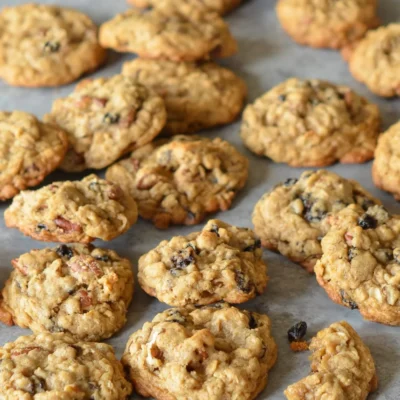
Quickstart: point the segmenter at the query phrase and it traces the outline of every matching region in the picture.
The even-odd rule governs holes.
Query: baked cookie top
[[[191,61],[216,57],[228,57],[237,52],[237,43],[230,33],[228,25],[215,13],[203,12],[193,7],[189,4],[185,4],[177,10],[168,10],[156,8],[148,10],[131,9],[115,17],[101,26],[100,31],[100,42],[105,47],[124,52],[133,52],[144,58],[159,59],[166,59],[174,61]]]
[[[23,233],[35,239],[44,241],[89,243],[95,239],[111,240],[127,231],[137,220],[137,208],[134,199],[114,184],[92,174],[79,181],[54,182],[35,191],[23,191],[13,199],[12,203],[4,213],[5,221],[7,226],[17,228]]]
[[[70,144],[70,148],[60,168],[70,172],[81,171],[88,168],[101,169],[111,164],[123,154],[148,143],[159,134],[166,121],[166,113],[163,100],[150,90],[138,83],[131,77],[120,75],[116,75],[110,78],[88,79],[80,82],[68,97],[56,99],[53,104],[51,113],[45,116],[45,121],[56,123],[67,132]]]
[[[172,306],[203,305],[221,301],[225,301],[229,303],[241,303],[249,300],[264,291],[268,280],[267,273],[267,267],[262,258],[261,244],[252,231],[246,228],[238,228],[218,220],[210,220],[204,227],[202,231],[192,233],[187,236],[177,236],[168,241],[164,240],[156,248],[145,254],[139,260],[139,266],[138,279],[141,286],[147,293]]]
[[[363,187],[353,180],[348,180],[332,172],[324,170],[308,171],[301,174],[300,179],[290,178],[274,187],[271,191],[265,193],[255,206],[252,218],[256,234],[260,237],[263,246],[279,252],[294,261],[299,263],[311,273],[316,262],[321,256],[322,252],[320,241],[330,228],[330,216],[351,204],[359,204],[365,211],[370,205],[380,204],[380,201],[367,192]]]
[[[380,122],[380,116],[378,107],[357,94],[348,87],[336,85],[326,81],[291,78],[275,87],[256,100],[253,104],[247,106],[244,112],[241,130],[241,136],[246,146],[256,154],[266,156],[277,162],[283,162],[295,167],[306,166],[326,166],[338,161],[342,163],[362,163],[372,158],[379,132]]]
[[[391,24],[369,32],[368,32],[364,39],[361,40],[350,53],[349,58],[349,67],[352,74],[356,79],[368,86],[371,91],[380,96],[389,97],[400,95],[400,24]]]
[[[315,47],[340,48],[363,37],[368,30],[379,25],[379,20],[377,16],[377,0],[279,0],[276,9],[278,18],[284,30],[298,43]]]
[[[152,322],[145,323],[142,329],[131,335],[122,359],[138,392],[142,395],[162,399],[189,398],[193,400],[211,399],[215,400],[224,398],[249,400],[254,399],[266,384],[269,371],[275,363],[277,355],[277,347],[271,335],[269,318],[265,315],[240,310],[219,302],[217,305],[195,309],[171,309],[157,315]]]
[[[70,333],[78,340],[97,341],[109,338],[125,324],[127,308],[131,300],[133,292],[133,276],[132,267],[129,261],[120,257],[114,251],[101,249],[83,245],[62,245],[55,249],[33,250],[12,261],[14,269],[1,294],[0,305],[0,320],[9,325],[15,324],[32,330],[37,333],[45,331]]]
[[[61,163],[67,150],[67,136],[60,128],[51,124],[42,123],[34,116],[25,112],[16,111],[12,112],[0,112],[0,133],[1,137],[0,146],[0,200],[6,200],[16,195],[19,191],[38,184]]]
[[[400,215],[391,215],[381,206],[372,206],[366,211],[357,205],[350,205],[332,218],[332,227],[322,241],[322,259],[314,266],[318,282],[326,291],[330,298],[337,303],[353,309],[358,309],[364,318],[377,322],[392,325],[400,325]]]
[[[231,71],[212,62],[191,63],[187,62],[178,63],[169,61],[136,59],[124,64],[122,73],[133,77],[139,82],[159,94],[164,99],[167,111],[167,123],[163,131],[170,135],[192,133],[207,128],[229,123],[236,119],[243,107],[247,91],[245,82]]]
[[[0,350],[0,397],[8,399],[56,399],[75,400],[80,399],[125,400],[132,390],[131,384],[125,379],[122,366],[116,358],[112,347],[103,343],[78,342],[68,335],[61,333],[44,333],[36,335],[19,337],[16,341],[5,344]]]
[[[97,28],[90,18],[78,11],[72,9],[50,5],[29,3],[12,7],[5,7],[0,12],[0,77],[12,85],[21,86],[56,86],[66,84],[75,80],[84,73],[95,69],[105,60],[106,51],[99,45],[97,37]]]
[[[123,160],[109,168],[106,173],[107,179],[118,184],[132,195],[138,203],[139,213],[142,218],[151,220],[160,229],[166,228],[171,224],[179,224],[192,225],[201,222],[208,213],[229,209],[237,191],[243,187],[247,179],[248,173],[248,160],[242,155],[229,143],[219,138],[211,139],[195,136],[182,136],[174,137],[166,143],[162,141],[150,144],[133,152],[130,158]]]
[[[310,358],[312,373],[298,382],[289,386],[285,391],[285,395],[288,400],[325,399],[344,399],[353,400],[366,399],[369,393],[377,389],[377,379],[374,361],[369,349],[363,342],[355,330],[345,320],[331,324],[328,328],[322,330],[313,338],[309,347],[312,353]]]

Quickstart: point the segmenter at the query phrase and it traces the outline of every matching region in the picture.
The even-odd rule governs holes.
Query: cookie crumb
[[[307,351],[309,348],[309,344],[305,341],[302,341],[298,342],[292,342],[290,343],[290,347],[293,352],[300,352]]]

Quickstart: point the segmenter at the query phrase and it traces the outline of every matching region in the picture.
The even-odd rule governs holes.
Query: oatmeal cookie
[[[47,122],[52,122],[60,126],[67,132],[70,146],[65,159],[61,166],[63,170],[70,172],[78,172],[89,168],[98,169],[104,168],[114,162],[122,155],[153,140],[160,132],[166,122],[166,112],[163,100],[157,95],[128,76],[116,75],[110,78],[87,79],[79,83],[72,94],[65,98],[58,98],[53,104],[51,113],[46,115],[44,119]]]
[[[77,340],[96,341],[108,338],[122,328],[126,321],[126,313],[133,294],[133,276],[132,267],[129,261],[120,257],[114,251],[101,249],[83,245],[62,245],[55,249],[33,250],[12,261],[14,269],[1,294],[0,307],[0,320],[9,325],[16,324],[23,328],[29,328],[37,334],[44,331],[71,333]]]
[[[338,161],[342,163],[362,163],[372,158],[376,144],[380,126],[380,115],[378,107],[357,94],[348,87],[333,84],[325,81],[315,80],[303,80],[292,78],[277,86],[259,98],[244,110],[241,136],[246,146],[256,154],[266,156],[277,162],[282,162],[294,167],[309,166],[324,166],[332,164]]]
[[[391,215],[381,206],[373,206],[365,210],[357,205],[351,205],[332,217],[331,228],[322,241],[322,257],[315,267],[315,271],[318,282],[325,290],[330,298],[335,302],[352,309],[358,309],[365,319],[389,325],[400,325],[400,215]]]
[[[229,123],[235,120],[242,110],[247,91],[245,82],[231,71],[211,62],[194,63],[184,62],[179,63],[168,61],[136,59],[124,64],[122,73],[133,77],[140,83],[152,89],[164,99],[167,111],[167,123],[163,131],[168,135],[193,133],[199,130]]]
[[[132,390],[131,384],[125,379],[122,365],[116,358],[112,347],[106,344],[89,342],[78,342],[69,335],[61,333],[44,333],[36,335],[19,337],[16,341],[5,344],[0,350],[0,399],[52,399],[75,400],[81,399],[112,400],[124,400],[129,396]]]
[[[180,224],[191,225],[199,223],[205,218],[206,214],[229,209],[236,194],[245,184],[248,174],[248,160],[227,142],[219,138],[211,139],[195,136],[176,136],[164,144],[155,142],[132,153],[131,157],[111,166],[106,173],[107,179],[118,184],[132,195],[138,203],[139,213],[142,218],[152,220],[156,227],[162,229],[166,228],[171,224]]]
[[[339,1],[331,0],[279,0],[276,9],[278,18],[283,28],[292,39],[301,44],[319,48],[331,48],[335,49],[340,48],[364,36],[369,29],[374,28],[379,25],[379,20],[377,16],[377,0],[343,0]]]
[[[137,220],[137,207],[133,198],[122,190],[117,185],[99,178],[95,175],[90,175],[79,181],[72,181],[56,182],[34,191],[24,191],[15,197],[11,205],[4,213],[5,221],[7,226],[17,228],[26,235],[38,240],[60,242],[73,242],[88,243],[96,239],[111,240],[127,231]]]
[[[327,399],[365,400],[370,392],[377,389],[377,379],[374,361],[369,349],[363,342],[355,330],[346,321],[340,321],[319,332],[311,341],[310,349],[312,353],[310,358],[312,373],[298,382],[289,386],[285,391],[285,395],[288,400]]]
[[[373,197],[355,181],[348,180],[326,170],[304,172],[299,179],[291,178],[279,184],[259,200],[255,207],[252,218],[256,233],[261,239],[263,246],[280,253],[303,266],[308,272],[313,272],[315,264],[322,254],[320,242],[323,236],[328,232],[330,216],[351,204],[359,204],[365,211],[370,205],[380,204],[379,200]]]
[[[246,228],[238,228],[218,220],[210,220],[204,227],[202,231],[192,233],[185,237],[179,236],[173,237],[170,241],[164,240],[157,247],[141,257],[139,261],[138,279],[141,286],[148,294],[172,306],[181,307],[189,305],[204,305],[220,301],[225,301],[229,303],[241,303],[249,300],[264,291],[268,280],[267,273],[267,267],[262,258],[261,244],[252,231]]]
[[[0,148],[0,200],[6,200],[11,198],[24,189],[37,185],[49,174],[60,165],[65,155],[68,146],[66,133],[56,126],[40,122],[35,116],[24,112],[15,111],[13,112],[0,112],[0,133],[1,137]]]
[[[350,70],[355,79],[363,83],[374,93],[380,96],[387,97],[400,96],[400,23],[397,24],[391,24],[370,32],[349,52],[345,53],[348,59]]]
[[[277,356],[277,347],[271,335],[269,318],[265,315],[240,310],[219,302],[217,305],[195,309],[169,309],[157,315],[152,322],[145,323],[142,329],[131,335],[122,360],[139,394],[161,400],[185,399],[198,400],[219,400],[224,398],[246,400],[254,399],[267,383],[268,372],[275,363]]]
[[[215,13],[203,12],[196,9],[187,4],[179,8],[179,11],[175,10],[168,11],[157,8],[149,10],[143,10],[131,9],[109,21],[103,24],[100,29],[100,41],[103,46],[122,52],[133,52],[144,58],[159,59],[166,59],[174,61],[192,61],[217,57],[228,57],[237,52],[237,43],[230,33],[228,25]]]
[[[0,77],[11,85],[32,87],[47,86],[56,86],[70,83],[82,75],[99,67],[105,59],[106,52],[98,43],[96,26],[87,16],[76,10],[52,5],[36,4],[30,3],[16,6],[3,8],[0,12]]]

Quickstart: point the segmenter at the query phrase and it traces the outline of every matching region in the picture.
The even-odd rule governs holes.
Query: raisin
[[[219,232],[219,227],[215,224],[213,224],[212,227],[213,228],[209,231],[214,233],[219,237],[220,237]]]
[[[252,329],[256,329],[258,326],[258,324],[256,320],[253,315],[254,314],[250,312],[249,315],[249,328]]]
[[[69,246],[65,245],[62,245],[58,247],[56,251],[58,255],[62,257],[66,257],[69,259],[73,257],[74,256],[74,252],[73,251]]]
[[[261,247],[261,242],[258,238],[252,245],[250,245],[243,249],[244,252],[252,252],[256,250],[256,249]]]
[[[284,94],[280,94],[282,95],[279,95],[278,99],[283,102],[284,101],[286,100],[287,96]]]
[[[173,310],[169,310],[168,313],[171,318],[166,319],[166,322],[172,322],[182,324],[182,325],[186,323],[186,317],[183,316],[179,311],[175,310],[171,309]]]
[[[287,333],[289,342],[295,342],[300,341],[303,339],[307,332],[307,323],[303,321],[300,321],[290,328]]]
[[[243,273],[242,271],[236,271],[235,274],[235,278],[237,285],[239,289],[240,290],[245,293],[250,293],[251,291],[251,287],[250,283]]]
[[[340,292],[339,292],[343,303],[348,307],[353,310],[356,309],[358,309],[358,305],[348,297],[347,293],[343,290],[341,288]]]
[[[339,98],[340,99],[342,100],[345,99],[345,94],[343,93],[338,92],[337,95]]]
[[[114,124],[118,123],[120,119],[120,115],[118,114],[106,113],[103,118],[103,122],[109,124]]]
[[[292,186],[298,182],[298,179],[294,178],[289,178],[285,180],[283,184],[285,187],[289,187]]]
[[[108,255],[102,255],[100,256],[95,256],[94,258],[97,260],[101,261],[106,262],[110,261],[110,259]]]
[[[36,228],[40,231],[41,230],[47,230],[47,226],[44,224],[37,224]]]
[[[349,248],[348,253],[348,260],[351,261],[356,255],[357,257],[357,252],[355,248]]]
[[[190,254],[186,256],[186,257],[181,254],[177,254],[179,255],[172,256],[171,259],[176,269],[183,269],[190,265],[194,260],[194,257]]]
[[[358,221],[359,226],[364,230],[371,229],[373,229],[377,227],[378,221],[372,216],[368,214],[364,214]]]
[[[44,51],[47,53],[55,53],[59,51],[60,47],[60,43],[55,41],[47,41],[44,45]]]
[[[365,197],[362,201],[361,206],[365,211],[370,207],[376,204],[375,203],[373,200],[366,198]]]

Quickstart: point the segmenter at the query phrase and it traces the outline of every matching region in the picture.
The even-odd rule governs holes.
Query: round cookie
[[[349,62],[350,71],[355,79],[365,84],[374,93],[380,96],[387,97],[400,96],[400,65],[399,61],[400,55],[400,24],[391,24],[370,32],[356,45],[348,53],[344,53]]]
[[[51,124],[42,123],[34,116],[25,112],[15,111],[13,112],[0,112],[0,133],[1,137],[0,148],[0,200],[6,200],[11,198],[24,189],[37,185],[49,174],[59,166],[63,159],[68,146],[66,133],[58,127]]]
[[[318,48],[331,48],[335,49],[340,48],[363,37],[368,30],[379,25],[379,20],[377,16],[377,0],[343,0],[337,1],[333,0],[279,0],[276,7],[277,16],[283,28],[291,38],[300,44]]]
[[[118,15],[111,20],[103,24],[100,29],[100,42],[103,47],[110,48],[122,52],[133,52],[144,58],[157,59],[166,59],[174,61],[192,61],[217,57],[228,57],[237,52],[237,44],[230,32],[228,26],[216,13],[202,12],[189,5],[183,5],[178,11],[174,10],[169,11],[157,8],[149,10],[143,10],[131,9],[122,14]]]
[[[166,122],[166,113],[163,100],[150,90],[136,82],[133,78],[121,75],[116,75],[110,78],[99,78],[80,82],[68,97],[56,99],[53,104],[51,113],[45,116],[45,121],[57,124],[67,132],[70,144],[70,148],[61,167],[64,171],[73,172],[82,171],[89,168],[100,169],[110,165],[122,155],[153,140],[160,132]]]
[[[332,324],[327,328],[320,331],[312,340],[309,348],[312,353],[310,358],[312,371],[310,375],[296,383],[289,386],[284,392],[287,400],[328,399],[355,399],[365,400],[369,393],[377,390],[377,378],[375,364],[369,349],[363,342],[355,330],[346,321],[341,321]]]
[[[96,69],[105,61],[106,51],[98,44],[97,33],[97,28],[90,18],[78,11],[68,8],[49,5],[28,3],[16,6],[3,8],[0,12],[0,77],[11,85],[32,87],[64,85],[77,79],[83,74]]]
[[[107,179],[118,184],[132,195],[138,203],[139,213],[142,218],[151,220],[157,228],[163,229],[172,224],[179,224],[192,225],[201,222],[208,213],[229,209],[236,194],[245,184],[248,176],[248,160],[236,150],[233,146],[219,138],[211,139],[195,136],[175,136],[168,142],[153,143],[132,153],[131,157],[111,166],[106,173]]]
[[[275,363],[277,356],[277,348],[270,331],[270,321],[267,316],[238,309],[219,302],[216,306],[193,309],[169,309],[157,315],[152,322],[145,323],[142,329],[134,333],[129,339],[122,360],[138,393],[147,397],[153,397],[158,400],[184,399],[199,400],[207,399],[216,400],[225,398],[247,400],[254,399],[266,385],[269,371]]]
[[[242,110],[247,91],[245,82],[231,71],[212,62],[196,63],[183,62],[179,63],[169,61],[136,59],[124,64],[122,73],[133,77],[140,83],[156,92],[164,99],[167,111],[167,122],[163,132],[170,135],[192,133],[199,130],[229,123],[235,120]]]
[[[263,246],[280,253],[303,266],[309,272],[313,272],[315,264],[322,254],[320,241],[330,228],[330,218],[332,214],[341,210],[351,204],[358,204],[365,210],[372,205],[381,203],[371,195],[355,181],[345,179],[331,172],[323,170],[304,172],[299,179],[290,178],[276,186],[259,200],[254,209],[252,218],[256,234],[260,237]]]
[[[244,112],[241,130],[241,136],[246,146],[257,155],[262,155],[270,158],[276,162],[286,163],[293,167],[310,166],[324,166],[332,164],[338,161],[342,163],[362,163],[372,158],[376,144],[380,126],[380,116],[378,107],[370,103],[364,98],[358,95],[348,87],[333,84],[325,81],[315,80],[303,80],[292,78],[275,87],[256,100],[253,104],[247,106]]]
[[[1,294],[0,301],[0,320],[9,325],[16,324],[23,328],[29,328],[36,333],[45,332],[63,332],[71,334],[76,340],[99,341],[110,337],[124,326],[126,319],[126,312],[133,295],[133,276],[132,267],[129,261],[120,257],[112,250],[97,249],[91,246],[79,245],[62,245],[55,249],[33,250],[11,261],[14,269]]]
[[[352,309],[357,309],[365,319],[389,325],[400,325],[400,289],[399,285],[400,275],[400,215],[391,215],[381,206],[372,206],[366,211],[357,205],[351,205],[332,217],[332,227],[322,241],[322,257],[315,267],[315,271],[318,282],[325,290],[330,298],[335,302]]]
[[[137,207],[133,198],[122,190],[117,185],[99,178],[95,175],[90,175],[79,181],[54,182],[35,191],[23,191],[13,199],[12,203],[4,213],[6,226],[17,228],[26,235],[38,240],[71,243],[75,242],[88,243],[96,239],[111,240],[127,231],[137,220]]]
[[[131,384],[125,379],[122,365],[116,358],[111,346],[101,343],[77,342],[69,335],[61,333],[44,333],[36,335],[19,337],[16,341],[5,344],[0,350],[0,399],[57,399],[72,400],[85,399],[108,400],[124,400],[129,396],[132,390]]]
[[[138,279],[141,286],[148,294],[172,306],[183,307],[190,305],[204,305],[221,301],[225,301],[229,303],[241,303],[249,300],[257,295],[262,294],[267,284],[267,267],[262,258],[261,244],[252,231],[246,228],[238,228],[218,220],[210,220],[204,227],[202,231],[192,233],[187,236],[177,236],[168,241],[164,240],[156,248],[141,256],[139,263]]]

